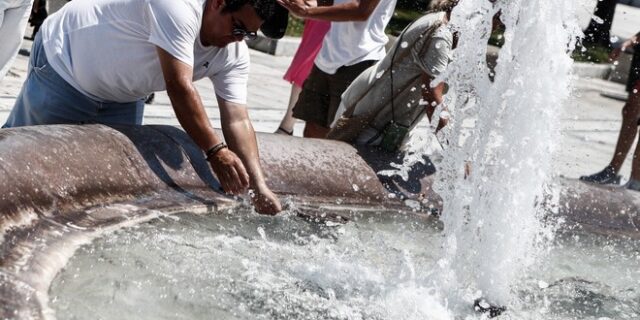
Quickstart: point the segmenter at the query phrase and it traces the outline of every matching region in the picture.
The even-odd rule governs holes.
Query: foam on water
[[[422,222],[404,219],[366,219],[356,224],[340,225],[310,222],[296,217],[262,217],[239,211],[231,216],[208,216],[182,215],[178,221],[163,218],[152,223],[119,232],[79,251],[52,286],[53,305],[60,319],[81,318],[97,313],[106,319],[120,319],[130,317],[152,319],[164,318],[273,319],[453,319],[438,293],[427,280],[439,251],[436,228]]]
[[[118,231],[81,248],[55,279],[50,289],[51,305],[58,319],[346,319],[432,320],[453,319],[484,319],[482,315],[475,313],[469,303],[457,304],[447,302],[448,292],[439,282],[441,257],[443,253],[441,229],[424,221],[387,213],[344,224],[311,221],[293,216],[263,217],[246,211],[202,216],[187,214],[161,218],[139,226]],[[509,319],[561,319],[600,320],[604,317],[615,319],[637,319],[640,315],[638,284],[640,280],[640,243],[572,234],[556,240],[561,243],[539,260],[513,292],[526,303],[509,307]]]

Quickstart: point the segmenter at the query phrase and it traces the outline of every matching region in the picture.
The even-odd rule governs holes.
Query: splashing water
[[[452,118],[448,141],[454,142],[443,152],[443,160],[434,189],[442,196],[445,205],[442,217],[445,228],[445,257],[440,264],[442,271],[442,285],[449,293],[450,299],[464,301],[482,296],[499,304],[514,304],[514,284],[545,249],[541,244],[552,232],[540,222],[545,185],[549,181],[550,163],[555,141],[559,139],[558,118],[564,99],[568,98],[572,61],[569,56],[580,33],[572,1],[556,0],[500,0],[494,4],[488,1],[464,0],[453,10],[451,26],[460,33],[458,44],[447,72],[435,82],[446,81],[454,94],[448,95],[446,103],[450,107]],[[493,17],[498,11],[505,26],[504,45],[500,51],[493,82],[486,62],[487,44],[491,31]],[[475,122],[471,128],[462,128],[462,123]]]
[[[569,91],[570,52],[580,31],[574,18],[574,3],[562,0],[499,0],[495,5],[486,0],[462,0],[452,16],[452,25],[461,34],[452,64],[442,78],[451,88],[446,100],[452,116],[447,140],[455,142],[445,149],[436,187],[445,204],[443,215],[445,244],[441,252],[439,232],[419,222],[361,220],[344,226],[311,224],[296,217],[269,218],[235,213],[227,217],[182,215],[179,222],[161,221],[119,232],[120,237],[105,238],[80,251],[58,277],[51,290],[52,304],[60,316],[99,314],[114,318],[134,314],[142,318],[157,318],[187,313],[193,318],[232,317],[243,319],[458,319],[470,313],[468,301],[483,296],[496,303],[509,305],[516,319],[576,319],[576,309],[581,319],[602,319],[604,309],[615,318],[637,318],[637,266],[639,258],[633,242],[613,259],[616,263],[601,263],[599,253],[603,246],[597,243],[584,249],[556,248],[549,255],[542,243],[550,238],[551,229],[539,220],[549,177],[553,141],[558,141],[557,114]],[[500,9],[506,29],[493,83],[485,59],[492,18]],[[414,157],[406,160],[402,167],[419,160],[419,151],[432,145],[422,140],[409,148]],[[91,285],[96,273],[101,275],[102,287]],[[530,299],[529,306],[516,305],[517,299]],[[469,176],[464,177],[467,162],[471,168]],[[615,276],[626,271],[627,277]],[[525,272],[531,264],[534,270]]]

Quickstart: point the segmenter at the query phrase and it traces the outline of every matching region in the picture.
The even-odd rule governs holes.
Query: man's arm
[[[157,47],[158,54],[166,84],[166,88],[178,121],[193,140],[202,150],[206,150],[220,143],[221,139],[217,136],[210,123],[201,101],[200,97],[192,82],[193,70],[191,66],[177,59],[161,48]],[[249,185],[249,178],[242,162],[234,153],[227,148],[223,148],[207,159],[225,191],[235,194],[243,193]]]
[[[246,106],[230,102],[218,96],[217,97],[221,115],[222,129],[226,140],[233,151],[237,153],[246,167],[250,178],[250,186],[253,191],[252,200],[257,211],[264,214],[275,214],[283,210],[279,201],[266,184],[260,162],[255,132],[248,115]]]
[[[314,2],[302,0],[277,0],[279,4],[288,9],[293,14],[301,18],[308,19],[335,21],[366,21],[375,9],[380,0],[354,0],[340,4],[328,6],[317,6]]]
[[[427,103],[426,110],[427,116],[430,122],[437,106],[443,103],[444,99],[444,93],[446,85],[443,81],[434,87],[430,85],[434,78],[425,73],[422,73],[422,80],[424,87],[422,93],[423,100]],[[443,117],[441,114],[436,131],[437,132],[448,124],[448,117]],[[447,111],[446,106],[445,106],[442,111],[443,112]]]

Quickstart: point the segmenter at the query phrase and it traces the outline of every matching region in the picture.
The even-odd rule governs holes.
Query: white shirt
[[[156,48],[160,47],[179,60],[194,67],[194,81],[206,77],[211,78],[217,95],[230,102],[245,104],[249,67],[249,53],[245,42],[231,44],[224,48],[202,46],[199,37],[204,0],[75,0],[68,3],[59,11],[48,17],[41,29],[44,49],[50,64],[57,73],[76,89],[95,100],[109,102],[130,102],[138,100],[152,92],[165,90],[165,84]]]
[[[366,60],[381,60],[385,55],[385,45],[388,39],[384,31],[393,14],[395,6],[396,0],[380,0],[377,6],[368,19],[364,21],[331,22],[331,27],[323,41],[322,47],[315,60],[315,65],[321,70],[330,74],[335,74],[338,68],[345,66],[350,66]],[[339,4],[347,2],[352,0],[335,0],[333,4]]]

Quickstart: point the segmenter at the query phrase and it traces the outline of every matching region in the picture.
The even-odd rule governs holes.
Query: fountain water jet
[[[496,2],[462,0],[453,12],[451,24],[459,33],[459,42],[448,70],[440,79],[448,83],[455,99],[448,98],[453,121],[447,140],[454,143],[443,151],[444,160],[434,189],[443,197],[444,207],[442,218],[445,227],[447,254],[441,262],[443,287],[449,290],[451,299],[470,300],[481,295],[496,303],[509,304],[514,302],[511,292],[527,266],[531,264],[545,248],[540,243],[551,233],[540,219],[545,185],[550,179],[550,163],[555,141],[559,138],[558,117],[564,100],[568,97],[572,62],[569,55],[580,32],[574,13],[574,5],[572,1],[512,0],[500,0]],[[486,62],[486,46],[491,33],[492,18],[499,12],[505,28],[505,42],[500,52],[493,82]],[[469,163],[472,172],[467,177],[463,169]],[[471,127],[465,125],[474,122]]]

